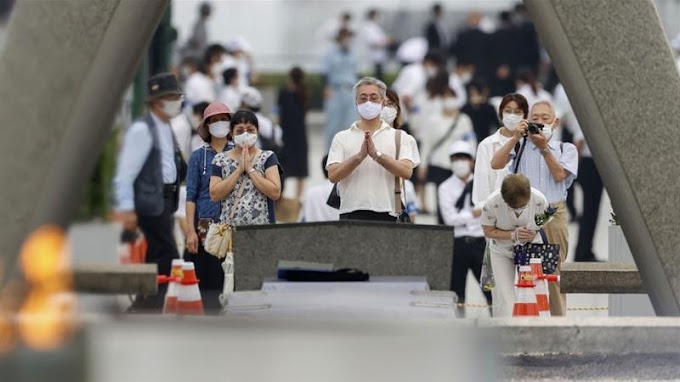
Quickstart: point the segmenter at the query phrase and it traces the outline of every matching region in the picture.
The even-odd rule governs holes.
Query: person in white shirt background
[[[388,57],[387,49],[393,40],[387,35],[382,27],[379,23],[379,14],[377,9],[372,9],[367,12],[366,21],[363,26],[361,33],[361,37],[368,60],[374,69],[374,77],[383,81],[383,66]]]
[[[299,222],[309,223],[313,222],[334,221],[339,220],[339,211],[331,207],[326,203],[334,185],[328,178],[328,172],[325,166],[329,155],[325,155],[322,161],[322,170],[324,174],[324,181],[320,184],[311,187],[306,190],[302,199],[302,206],[299,218]]]
[[[460,100],[458,96],[449,86],[449,77],[446,71],[441,70],[432,78],[428,80],[425,92],[416,97],[416,103],[418,107],[418,112],[412,115],[412,126],[415,135],[420,144],[419,148],[424,161],[423,165],[417,169],[418,183],[421,187],[432,182],[437,187],[451,176],[450,164],[447,149],[454,142],[460,140],[467,140],[476,145],[476,139],[473,128],[472,122],[468,116],[459,111]],[[439,225],[443,223],[440,211],[437,211]],[[425,188],[422,188],[421,197],[424,197]]]
[[[315,33],[319,51],[324,52],[328,51],[334,47],[338,33],[342,29],[350,31],[354,33],[355,32],[355,28],[352,22],[352,15],[348,12],[344,12],[338,17],[334,17],[325,21],[316,31]]]
[[[256,73],[254,69],[253,57],[251,53],[251,47],[243,37],[238,37],[228,41],[225,45],[225,47],[227,54],[223,56],[221,63],[222,72],[223,71],[230,68],[235,68],[238,70],[239,78],[239,84],[241,87],[245,87],[256,81]]]
[[[515,91],[525,97],[530,108],[537,102],[542,101],[553,103],[553,98],[551,94],[542,88],[542,85],[538,82],[534,73],[530,69],[525,69],[519,72],[516,79],[517,90]]]
[[[280,155],[280,151],[283,145],[282,137],[283,133],[281,127],[261,112],[262,96],[259,90],[253,87],[248,86],[243,89],[241,93],[241,105],[240,109],[250,110],[257,116],[259,127],[259,139],[256,144],[259,149],[274,151],[278,155]]]
[[[338,190],[341,201],[340,208],[340,219],[370,220],[374,221],[395,222],[394,212],[401,209],[394,205],[394,177],[405,179],[411,178],[414,169],[421,161],[415,141],[411,136],[390,126],[380,118],[385,101],[387,88],[383,82],[371,77],[364,77],[355,84],[354,91],[356,106],[360,119],[349,128],[336,134],[332,142],[326,167],[329,172],[329,179],[334,183],[338,183]],[[399,156],[397,158],[395,140],[397,134],[401,134],[401,144]]]
[[[481,216],[481,223],[485,235],[490,241],[491,264],[494,272],[495,286],[492,290],[493,305],[492,310],[494,317],[508,317],[512,315],[515,293],[514,283],[516,267],[514,263],[513,245],[531,242],[541,242],[541,237],[535,222],[535,215],[543,213],[549,205],[544,195],[537,190],[531,187],[527,177],[520,174],[510,174],[504,178],[500,189],[492,193],[484,204]]]
[[[186,57],[182,62],[182,76],[185,78],[184,87],[186,93],[185,100],[185,107],[190,107],[199,102],[214,102],[216,98],[215,87],[215,83],[211,77],[206,74],[205,67],[198,57]]]
[[[224,85],[218,97],[218,101],[228,106],[230,110],[239,110],[241,103],[241,91],[242,87],[238,69],[232,67],[224,70],[222,74],[222,80]]]
[[[470,142],[462,141],[455,141],[448,149],[453,175],[441,184],[438,189],[439,207],[445,224],[454,227],[454,237],[453,257],[451,275],[451,290],[457,294],[460,304],[465,302],[465,292],[468,270],[472,271],[478,282],[480,281],[482,264],[486,245],[486,241],[480,220],[481,209],[474,207],[471,200],[473,181],[472,173],[475,148]],[[484,291],[488,304],[491,305],[491,293]]]

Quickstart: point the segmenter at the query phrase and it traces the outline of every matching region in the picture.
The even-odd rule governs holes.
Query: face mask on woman
[[[230,124],[228,121],[219,121],[208,125],[210,134],[215,137],[218,138],[222,138],[226,137],[229,132],[229,128]]]
[[[470,162],[466,160],[454,160],[451,165],[451,168],[455,176],[459,177],[464,179],[468,177],[471,171],[471,169]]]
[[[258,134],[245,132],[241,134],[234,137],[234,143],[240,147],[243,148],[249,148],[253,146],[256,142],[258,137]]]
[[[380,115],[382,120],[389,124],[389,125],[393,125],[394,120],[395,120],[397,115],[397,111],[396,108],[392,107],[384,107],[382,110]]]
[[[504,115],[502,119],[503,126],[507,128],[508,130],[513,131],[517,128],[517,126],[522,119],[522,116],[517,114],[509,114],[511,113]]]
[[[448,97],[443,100],[443,107],[445,111],[451,111],[458,110],[459,107],[459,103],[458,98],[454,97]]]
[[[361,117],[367,120],[372,120],[379,116],[383,108],[381,103],[376,103],[369,101],[357,105],[357,111]]]

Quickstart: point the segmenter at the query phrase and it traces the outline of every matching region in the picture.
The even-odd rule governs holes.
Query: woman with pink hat
[[[203,114],[203,118],[198,127],[198,133],[204,142],[203,146],[192,153],[189,160],[187,178],[186,227],[187,242],[184,260],[194,262],[205,309],[219,312],[220,306],[218,296],[223,290],[224,275],[219,259],[205,252],[203,243],[209,224],[213,222],[219,222],[221,209],[220,203],[211,201],[209,189],[213,158],[218,154],[231,150],[234,146],[231,140],[230,129],[231,111],[224,103],[214,102],[207,106]]]

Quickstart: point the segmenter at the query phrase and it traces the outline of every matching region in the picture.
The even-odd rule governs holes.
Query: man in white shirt
[[[471,143],[464,141],[457,141],[450,146],[449,151],[453,175],[441,184],[438,189],[439,203],[439,208],[445,224],[454,227],[454,238],[453,257],[451,277],[451,290],[457,294],[460,303],[465,303],[465,289],[468,270],[472,271],[477,280],[480,281],[483,259],[486,243],[480,220],[481,210],[473,206],[471,199],[473,180],[472,172],[474,155],[474,147]],[[490,292],[484,292],[488,303],[491,304],[491,296]]]
[[[354,87],[354,94],[360,119],[349,128],[336,134],[332,142],[326,166],[331,182],[338,183],[338,191],[341,199],[340,212],[340,219],[352,219],[395,222],[394,212],[401,210],[401,206],[395,206],[395,177],[410,179],[414,169],[420,162],[420,158],[414,138],[402,131],[394,129],[379,117],[385,102],[387,87],[383,82],[371,77],[363,77]],[[398,159],[396,155],[396,134],[400,134],[400,150]],[[403,204],[403,189],[399,191]]]
[[[481,216],[481,222],[485,236],[490,239],[491,265],[494,272],[495,286],[492,290],[494,317],[511,317],[515,298],[514,280],[516,267],[514,263],[514,255],[513,248],[515,244],[523,244],[528,242],[541,241],[535,221],[535,216],[545,212],[548,206],[545,196],[537,190],[531,187],[527,177],[520,174],[509,174],[502,182],[501,190],[493,192],[484,204]]]
[[[333,188],[333,184],[328,179],[328,172],[325,167],[328,158],[327,154],[322,160],[322,168],[325,178],[323,183],[312,187],[306,190],[302,202],[302,206],[299,221],[307,223],[311,222],[334,221],[339,220],[339,212],[327,204],[328,198]]]
[[[188,106],[192,106],[195,104],[202,102],[213,102],[216,100],[215,87],[215,83],[211,77],[206,74],[204,66],[197,57],[188,57],[183,60],[182,74],[186,78],[184,86],[185,92],[186,102]]]

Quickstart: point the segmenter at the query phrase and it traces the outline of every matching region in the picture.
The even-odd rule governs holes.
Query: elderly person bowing
[[[494,271],[495,286],[492,290],[493,312],[493,317],[511,317],[515,298],[514,286],[515,272],[516,267],[514,263],[514,245],[536,241],[540,243],[541,237],[538,233],[539,228],[535,222],[535,215],[543,213],[549,207],[545,198],[538,190],[531,188],[529,180],[524,175],[512,174],[504,178],[500,190],[493,192],[485,202],[481,216],[481,224],[485,235],[490,241],[489,248],[491,257],[491,264]]]
[[[340,219],[351,219],[396,222],[393,212],[400,211],[402,206],[395,206],[395,191],[403,196],[403,189],[395,190],[395,178],[407,179],[411,177],[414,167],[421,163],[415,141],[410,135],[394,128],[380,118],[385,102],[387,88],[383,82],[371,77],[364,77],[354,87],[356,107],[361,119],[347,129],[335,135],[330,150],[326,167],[331,181],[338,184],[338,191],[341,199],[340,212]],[[396,139],[400,139],[400,148],[398,157],[396,143]]]

